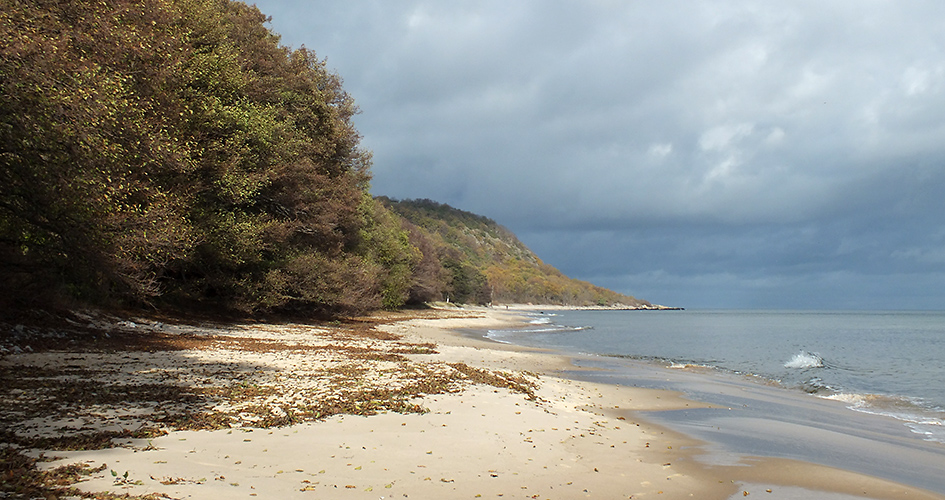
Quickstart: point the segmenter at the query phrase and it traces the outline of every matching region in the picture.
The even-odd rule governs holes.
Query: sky
[[[515,0],[487,1],[249,0],[272,19],[268,26],[291,48],[310,48],[338,74],[362,111],[355,119],[364,148],[373,152],[372,193],[399,199],[428,198],[489,217],[510,229],[543,260],[570,276],[660,304],[690,308],[815,309],[945,309],[945,2],[916,0],[746,1]]]

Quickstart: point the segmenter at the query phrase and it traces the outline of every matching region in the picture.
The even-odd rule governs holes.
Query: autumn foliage
[[[393,200],[383,197],[379,200],[392,211],[404,218],[414,240],[427,240],[423,258],[440,263],[414,273],[415,287],[423,291],[424,300],[451,300],[468,303],[520,303],[553,304],[573,306],[607,306],[619,304],[626,306],[650,306],[648,302],[602,288],[587,282],[569,278],[553,267],[543,262],[510,231],[489,218],[467,212],[430,200]]]
[[[527,252],[500,257],[471,252],[473,233],[402,219],[369,195],[370,157],[351,121],[358,109],[340,81],[312,51],[282,47],[258,8],[230,0],[0,0],[0,271],[2,308],[44,307],[54,303],[216,309],[247,313],[346,314],[436,300],[483,303],[503,299],[567,302],[610,301],[571,283]]]
[[[281,310],[357,311],[397,303],[404,259],[419,258],[407,244],[406,234],[368,194],[370,154],[359,147],[359,136],[350,120],[358,110],[340,82],[310,50],[287,50],[264,25],[267,18],[254,7],[227,0],[106,0],[102,1],[2,0],[0,4],[0,225],[0,274],[19,305],[65,296],[84,301],[141,304],[210,304],[251,312]]]

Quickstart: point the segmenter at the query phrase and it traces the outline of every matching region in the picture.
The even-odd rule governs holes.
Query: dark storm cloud
[[[341,75],[363,111],[356,122],[375,158],[373,192],[399,198],[427,197],[490,216],[512,229],[540,255],[568,274],[656,301],[687,306],[813,307],[945,307],[943,195],[945,191],[945,4],[934,2],[843,1],[831,2],[562,2],[325,2],[269,0],[257,3],[288,46],[309,46]]]

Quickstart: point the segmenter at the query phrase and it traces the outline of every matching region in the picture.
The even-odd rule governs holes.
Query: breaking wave
[[[793,358],[784,364],[784,368],[795,369],[819,368],[824,367],[824,361],[822,357],[815,353],[803,351],[794,356]]]
[[[522,328],[508,329],[491,329],[486,332],[485,337],[491,340],[503,343],[513,343],[513,339],[520,342],[523,335],[536,334],[548,334],[570,332],[578,332],[588,330],[592,330],[593,326],[566,326],[544,321],[531,321],[528,326]]]

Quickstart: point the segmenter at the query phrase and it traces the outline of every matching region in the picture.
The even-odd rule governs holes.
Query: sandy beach
[[[101,492],[155,498],[346,498],[358,499],[527,498],[555,499],[682,498],[727,499],[749,496],[771,499],[817,498],[942,499],[941,495],[850,472],[791,460],[752,458],[733,464],[695,460],[705,443],[642,420],[637,412],[706,406],[672,392],[575,380],[561,374],[576,369],[569,358],[456,333],[456,329],[507,328],[523,321],[518,310],[499,308],[456,308],[381,315],[356,321],[325,325],[284,324],[188,325],[140,318],[109,321],[89,315],[84,326],[101,333],[78,343],[65,331],[23,332],[19,340],[4,346],[0,363],[5,383],[1,414],[5,440],[27,457],[44,457],[35,464],[42,471],[61,471],[71,465],[79,482],[35,497],[56,498]],[[16,481],[10,463],[4,466],[4,492]],[[104,439],[114,447],[95,446]]]

